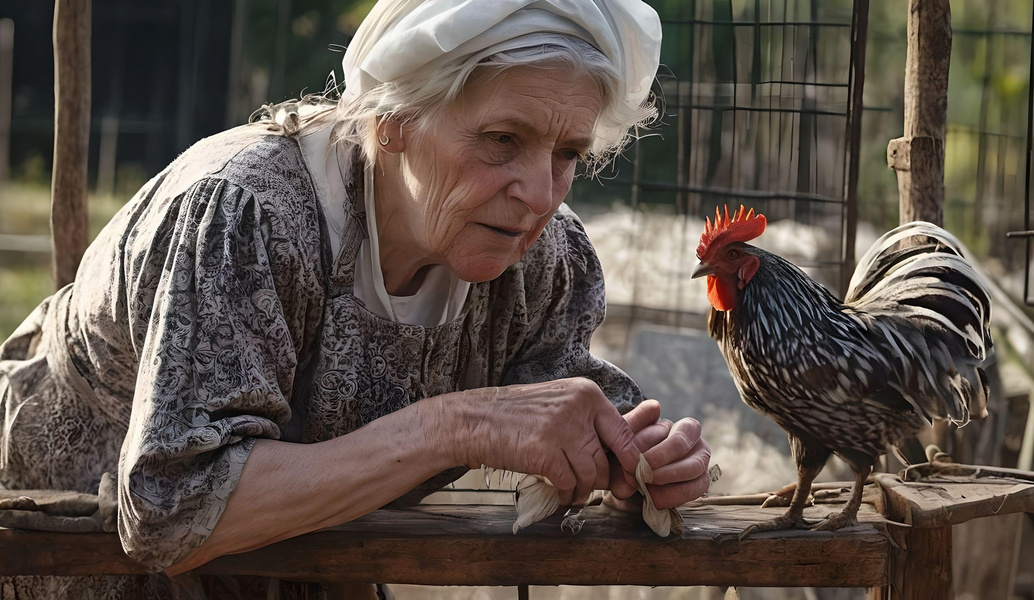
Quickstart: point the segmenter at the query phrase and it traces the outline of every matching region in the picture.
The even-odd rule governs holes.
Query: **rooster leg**
[[[806,528],[810,525],[803,517],[803,511],[808,502],[813,481],[822,470],[830,454],[830,450],[810,438],[788,434],[792,452],[798,467],[798,479],[789,508],[785,514],[773,520],[753,524],[745,529],[739,536],[740,541],[755,533],[796,528]]]
[[[865,466],[856,471],[856,480],[852,490],[852,495],[844,509],[840,513],[829,516],[812,528],[816,531],[834,531],[843,528],[858,525],[857,515],[861,502],[865,483],[872,470],[872,466]]]
[[[793,482],[783,487],[777,491],[773,492],[762,504],[762,508],[782,508],[789,507],[797,487],[797,482]],[[809,506],[813,504],[813,498],[809,495],[805,506]]]

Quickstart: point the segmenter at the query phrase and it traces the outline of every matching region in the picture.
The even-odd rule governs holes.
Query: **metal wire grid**
[[[980,243],[986,235],[987,247],[979,247],[978,251],[999,260],[1007,273],[1024,264],[1023,299],[1027,305],[1034,305],[1031,295],[1032,259],[1031,187],[1034,134],[1034,41],[1031,30],[1034,26],[1034,5],[1031,6],[1031,27],[1024,29],[989,25],[986,29],[964,29],[953,31],[954,35],[963,37],[964,43],[983,46],[985,62],[982,80],[980,108],[977,127],[948,124],[948,151],[955,145],[964,149],[973,147],[975,137],[977,152],[974,158],[976,187],[970,198],[948,193],[946,212],[954,210],[964,215],[958,224],[964,237]],[[992,77],[1014,65],[996,63],[997,54],[1010,45],[1027,44],[1029,53],[1026,87],[1025,130],[1010,126],[1018,115],[994,100]],[[1025,238],[1025,247],[1005,242],[1007,238]],[[1005,231],[1019,226],[1022,221],[1023,231]]]
[[[666,105],[659,134],[640,140],[630,152],[630,163],[620,164],[602,189],[586,181],[576,186],[572,201],[577,211],[589,204],[619,201],[629,205],[637,214],[660,213],[694,224],[723,204],[753,206],[774,221],[786,218],[827,230],[832,247],[818,256],[788,256],[833,289],[841,287],[845,264],[853,262],[853,233],[857,212],[854,208],[861,99],[868,0],[820,3],[815,0],[754,0],[750,2],[684,0],[681,18],[664,17],[665,61],[671,72],[659,75],[659,91]],[[695,243],[689,234],[675,259],[687,267],[673,272],[671,286],[680,287],[692,266]],[[650,244],[650,239],[636,239],[632,245]],[[668,310],[686,310],[677,303]]]

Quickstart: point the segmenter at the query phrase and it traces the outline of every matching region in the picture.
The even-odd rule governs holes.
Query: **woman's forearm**
[[[347,522],[378,508],[398,497],[439,472],[459,464],[447,435],[455,431],[444,409],[448,403],[441,397],[427,399],[379,419],[350,434],[315,444],[297,444],[261,439],[255,445],[223,514],[209,538],[180,562],[165,571],[174,575],[199,566],[219,556],[250,550],[314,530]]]
[[[263,439],[256,443],[224,512],[208,540],[166,572],[175,575],[223,555],[242,552],[314,530],[350,521],[386,504],[445,469],[461,465],[475,468],[479,465],[547,477],[561,492],[561,500],[568,504],[585,500],[593,489],[607,489],[611,473],[606,451],[612,452],[625,471],[634,473],[640,456],[628,424],[595,383],[580,377],[532,384],[476,389],[428,398],[376,420],[350,434],[315,444],[293,444]]]

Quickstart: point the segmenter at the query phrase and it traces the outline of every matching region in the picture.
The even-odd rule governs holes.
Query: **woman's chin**
[[[472,283],[478,283],[491,281],[497,278],[510,266],[518,261],[521,257],[517,257],[511,260],[487,260],[483,258],[463,263],[450,265],[450,269],[455,276],[460,279]]]

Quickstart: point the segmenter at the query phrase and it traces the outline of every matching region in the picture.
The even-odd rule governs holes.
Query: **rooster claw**
[[[790,506],[796,490],[796,483],[792,483],[785,486],[779,490],[771,493],[761,506],[764,508],[786,508]],[[811,506],[814,502],[813,496],[809,495],[807,500],[805,506]]]
[[[741,532],[738,537],[741,542],[751,535],[764,532],[792,529],[808,529],[812,524],[807,521],[801,516],[783,515],[783,516],[767,521],[756,523],[748,527]]]
[[[788,508],[792,502],[792,492],[791,495],[787,496],[776,494],[772,494],[765,500],[761,506],[763,508]],[[810,494],[805,502],[805,506],[810,506],[814,505],[814,497]]]
[[[834,515],[827,516],[826,518],[811,528],[814,531],[827,531],[832,532],[844,528],[858,526],[859,522],[856,516],[852,515],[846,515],[842,512]]]
[[[766,499],[761,506],[763,508],[786,508],[790,506],[792,498],[773,494]]]

